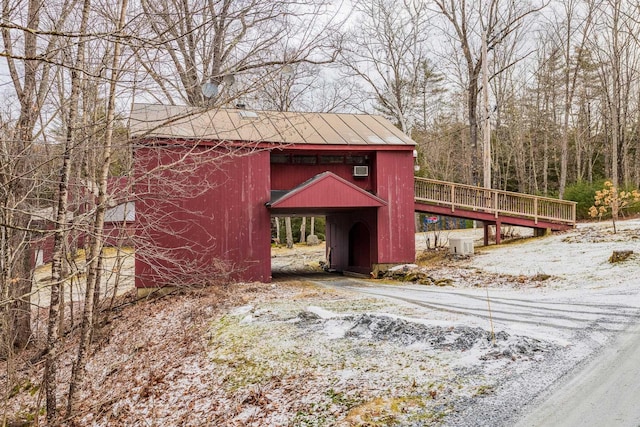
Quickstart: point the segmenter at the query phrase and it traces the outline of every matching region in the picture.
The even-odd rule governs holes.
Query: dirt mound
[[[554,345],[528,337],[512,336],[503,331],[497,333],[494,339],[489,331],[479,327],[457,326],[446,327],[425,325],[423,324],[389,316],[366,314],[358,317],[353,321],[353,325],[345,332],[345,337],[367,339],[377,341],[390,341],[404,345],[422,344],[433,350],[458,351],[468,351],[475,347],[487,353],[480,356],[481,360],[497,359],[504,357],[513,359],[532,358],[553,348]]]

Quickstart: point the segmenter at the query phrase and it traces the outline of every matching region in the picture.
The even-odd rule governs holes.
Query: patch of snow
[[[338,316],[339,315],[335,313],[318,306],[308,306],[305,310],[316,315],[322,319],[330,319]]]
[[[631,250],[635,253],[640,252],[640,241],[637,230],[640,229],[640,220],[635,219],[618,223],[618,233],[613,234],[604,223],[580,224],[576,230],[563,234],[558,234],[530,240],[523,244],[516,243],[500,248],[492,248],[474,259],[473,266],[488,271],[516,275],[527,275],[546,274],[560,277],[564,285],[597,288],[631,284],[637,278],[638,268],[630,268],[629,263],[612,264],[607,261],[614,250]],[[577,244],[585,240],[589,245]],[[588,282],[583,281],[588,277]]]
[[[253,314],[257,317],[263,316],[269,313],[269,309],[263,308],[260,308],[253,310]]]
[[[390,268],[389,269],[390,272],[409,271],[419,267],[415,264],[400,264],[402,265],[397,265]]]
[[[324,326],[324,332],[329,339],[336,339],[343,338],[345,334],[351,325],[344,321],[333,319],[329,319],[331,320],[327,320]]]
[[[231,310],[229,314],[236,316],[240,316],[246,314],[250,312],[254,309],[254,305],[246,305],[238,307],[237,307]]]

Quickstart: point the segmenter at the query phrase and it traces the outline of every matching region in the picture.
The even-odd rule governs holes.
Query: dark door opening
[[[349,255],[348,259],[349,269],[361,273],[369,273],[371,268],[371,257],[370,232],[367,226],[362,222],[356,222],[349,231]]]

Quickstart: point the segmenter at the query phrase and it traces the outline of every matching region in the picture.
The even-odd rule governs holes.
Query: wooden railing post
[[[451,208],[453,213],[455,210],[455,201],[456,203],[455,196],[455,185],[453,184],[451,184]]]

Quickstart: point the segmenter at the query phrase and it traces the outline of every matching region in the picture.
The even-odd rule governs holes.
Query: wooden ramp
[[[496,225],[496,243],[500,244],[500,226],[504,224],[535,228],[535,235],[542,235],[547,229],[554,230],[565,230],[575,227],[576,203],[569,201],[478,187],[442,181],[420,178],[415,178],[415,211],[420,212],[483,221],[485,230],[484,237],[486,246],[488,242],[488,226]]]

